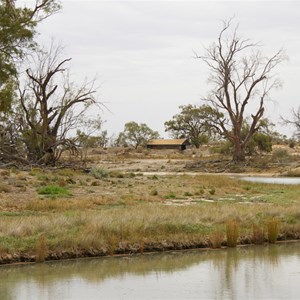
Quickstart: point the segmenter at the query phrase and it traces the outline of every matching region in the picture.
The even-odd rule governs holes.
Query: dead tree
[[[204,100],[208,101],[210,105],[220,113],[224,115],[224,118],[218,118],[216,122],[211,125],[216,127],[221,135],[232,143],[233,147],[233,160],[237,162],[245,160],[245,151],[248,143],[253,135],[258,129],[259,125],[259,121],[263,116],[265,108],[265,102],[269,94],[272,89],[280,86],[280,81],[272,76],[272,72],[277,65],[285,58],[284,51],[281,49],[271,57],[264,57],[258,49],[259,45],[248,40],[240,38],[237,34],[237,27],[232,34],[227,35],[231,27],[231,21],[223,21],[223,27],[218,37],[217,41],[207,48],[204,56],[196,56],[201,59],[208,65],[210,72],[209,83],[213,85],[213,89],[209,96]],[[250,126],[245,136],[242,135],[242,129],[245,119],[249,113],[249,105],[252,109]]]
[[[67,65],[71,58],[59,60],[60,49],[52,49],[49,53],[45,52],[39,54],[37,58],[35,68],[30,68],[26,70],[28,82],[25,89],[19,88],[20,96],[20,112],[22,116],[23,123],[21,126],[22,139],[26,147],[28,160],[35,163],[42,164],[54,164],[60,156],[62,149],[74,146],[68,135],[72,130],[78,127],[85,114],[90,106],[97,103],[95,96],[94,81],[90,82],[85,82],[79,87],[69,81]]]

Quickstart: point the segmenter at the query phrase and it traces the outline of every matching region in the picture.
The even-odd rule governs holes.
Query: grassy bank
[[[195,247],[217,247],[228,244],[230,239],[236,239],[236,243],[254,243],[273,242],[279,239],[300,239],[300,186],[288,186],[252,183],[222,176],[146,176],[100,171],[89,174],[67,170],[50,171],[34,170],[28,173],[14,171],[2,172],[2,192],[0,196],[0,263],[7,263],[15,261],[27,261],[101,255],[111,255],[119,253],[132,253],[157,250],[194,248]]]

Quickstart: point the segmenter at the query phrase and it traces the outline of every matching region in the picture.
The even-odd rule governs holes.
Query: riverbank
[[[150,251],[159,251],[226,246],[228,241],[227,230],[228,224],[235,224],[238,233],[237,244],[261,243],[269,241],[269,223],[274,221],[279,230],[277,240],[300,239],[300,185],[286,186],[242,181],[241,179],[220,175],[198,175],[190,176],[186,174],[160,176],[155,174],[147,175],[94,169],[89,175],[83,172],[65,169],[59,170],[46,170],[34,169],[29,172],[23,172],[15,170],[5,170],[1,172],[2,192],[0,196],[0,264],[28,261],[56,260],[60,259],[109,255],[142,253]]]

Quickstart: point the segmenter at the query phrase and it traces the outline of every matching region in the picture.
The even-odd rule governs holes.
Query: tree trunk
[[[233,145],[233,161],[236,162],[240,162],[245,161],[245,147],[242,146],[239,140],[237,141],[235,141]]]

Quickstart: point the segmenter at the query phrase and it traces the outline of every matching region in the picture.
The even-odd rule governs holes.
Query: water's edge
[[[127,257],[143,255],[148,255],[160,253],[165,253],[177,251],[178,252],[183,252],[196,250],[199,251],[216,251],[220,250],[233,249],[224,245],[220,248],[213,248],[206,244],[191,244],[187,247],[176,247],[176,245],[166,247],[165,243],[163,244],[158,244],[153,248],[149,248],[145,247],[142,253],[140,250],[136,251],[121,251],[123,252],[117,251],[112,255],[105,253],[101,250],[80,251],[65,251],[61,253],[50,253],[46,258],[44,262],[62,261],[71,260],[79,260],[91,258],[98,258],[103,257],[107,258],[112,257]],[[24,265],[37,264],[36,260],[35,255],[24,254],[19,256],[17,255],[11,255],[9,254],[4,257],[0,257],[0,270],[2,266],[19,265]],[[296,243],[300,242],[300,233],[295,237],[291,237],[290,239],[286,239],[280,236],[275,244]],[[248,238],[246,238],[236,246],[238,248],[249,247],[258,245],[250,242]],[[270,245],[269,243],[265,243],[258,246],[265,246]]]

